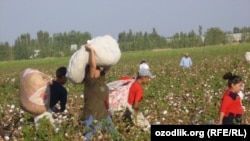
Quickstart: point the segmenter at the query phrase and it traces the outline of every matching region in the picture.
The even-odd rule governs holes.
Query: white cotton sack
[[[96,54],[96,61],[97,65],[105,68],[108,69],[116,64],[119,60],[121,56],[121,52],[118,44],[116,40],[110,36],[109,35],[105,35],[103,36],[99,36],[90,40],[86,42],[91,45],[94,49]],[[82,45],[80,49],[75,52],[71,57],[67,68],[67,72],[66,76],[68,80],[75,84],[83,83],[82,82],[85,76],[85,69],[89,61],[89,52],[85,50],[85,45]]]
[[[246,52],[245,55],[245,57],[246,61],[250,63],[250,52]]]
[[[25,111],[31,114],[35,115],[39,115],[43,113],[48,110],[49,106],[50,96],[50,88],[49,86],[52,82],[52,78],[44,73],[39,71],[39,70],[28,68],[27,67],[22,73],[19,86],[19,103],[21,108]]]

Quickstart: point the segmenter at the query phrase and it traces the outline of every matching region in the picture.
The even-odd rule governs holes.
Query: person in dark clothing
[[[226,73],[223,77],[223,79],[228,80],[228,88],[224,94],[221,101],[220,114],[219,119],[219,123],[217,124],[228,125],[241,124],[241,117],[244,111],[242,105],[241,99],[239,95],[238,94],[241,89],[243,85],[243,81],[242,78],[236,75],[234,75],[230,72],[228,73]]]
[[[63,86],[67,81],[66,75],[67,69],[66,67],[62,66],[63,67],[59,67],[56,71],[56,79],[54,80],[53,81],[52,85],[50,85],[50,103],[50,108],[53,112],[57,113],[58,112],[62,112],[66,109],[67,97],[67,91],[65,87]],[[57,108],[56,105],[59,101],[60,103],[60,108]]]

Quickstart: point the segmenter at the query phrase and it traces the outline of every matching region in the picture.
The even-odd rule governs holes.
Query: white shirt
[[[180,66],[187,68],[191,67],[192,65],[192,61],[190,57],[182,57],[180,64]]]

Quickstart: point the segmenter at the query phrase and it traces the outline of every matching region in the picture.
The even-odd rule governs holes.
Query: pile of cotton
[[[104,69],[108,69],[110,68],[118,62],[121,56],[121,52],[118,44],[116,40],[110,36],[109,35],[105,35],[103,36],[99,36],[90,40],[87,41],[87,44],[89,44],[94,48],[96,55],[96,60],[97,66],[103,67]],[[68,80],[75,84],[83,83],[82,82],[85,76],[85,69],[88,63],[89,57],[89,52],[85,50],[85,45],[82,45],[80,49],[75,52],[71,57],[67,68],[67,72],[66,76]]]
[[[250,63],[250,52],[246,52],[245,54],[245,58],[248,63]]]
[[[52,78],[44,73],[36,69],[26,68],[22,73],[19,86],[19,103],[21,108],[25,111],[31,114],[35,115],[39,115],[43,113],[48,110],[49,106],[50,94],[50,88],[49,86],[52,82]]]

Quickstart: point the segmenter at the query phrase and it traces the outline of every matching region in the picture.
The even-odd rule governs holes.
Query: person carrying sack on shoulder
[[[89,63],[86,67],[86,75],[83,82],[84,84],[84,107],[83,116],[85,125],[88,129],[88,130],[85,134],[86,141],[87,140],[91,140],[91,138],[94,134],[100,130],[104,131],[106,133],[110,134],[113,138],[117,139],[119,134],[117,130],[115,128],[114,124],[108,111],[109,100],[109,91],[108,86],[104,83],[106,71],[101,69],[101,67],[97,66],[96,63],[95,51],[92,47],[91,45],[87,44],[85,47],[86,49],[89,53]],[[93,122],[97,120],[97,123]]]

